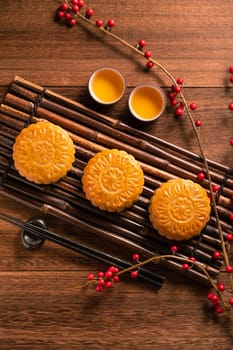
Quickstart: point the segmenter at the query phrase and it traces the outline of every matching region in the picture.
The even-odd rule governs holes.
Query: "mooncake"
[[[134,156],[122,150],[112,149],[107,149],[98,153],[89,160],[84,170],[82,178],[83,188],[87,199],[90,200],[93,205],[110,212],[119,212],[131,206],[138,198],[143,189],[144,179],[143,171],[141,168],[140,164],[134,157]]]
[[[54,183],[66,175],[71,168],[75,157],[75,150],[72,139],[70,137],[67,131],[52,123],[47,121],[42,121],[35,124],[32,124],[22,130],[16,138],[13,148],[13,158],[15,167],[21,176],[32,182],[39,184],[45,184]]]
[[[155,191],[151,199],[149,207],[149,216],[153,226],[161,235],[171,240],[187,240],[199,235],[209,220],[210,214],[210,200],[204,188],[190,180],[178,178],[176,179],[172,179],[163,184],[157,189]]]

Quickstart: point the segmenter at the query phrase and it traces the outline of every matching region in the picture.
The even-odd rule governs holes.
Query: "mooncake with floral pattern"
[[[149,209],[150,219],[155,229],[163,236],[171,240],[187,240],[199,235],[207,223],[210,217],[210,200],[204,188],[190,180],[178,178],[176,179],[172,179],[163,184],[157,189],[155,191],[151,199]]]
[[[88,200],[90,200],[93,205],[110,212],[119,212],[131,206],[138,198],[143,189],[144,179],[143,172],[139,162],[135,159],[133,155],[129,154],[123,150],[111,149],[107,149],[98,153],[88,161],[82,177],[83,189]]]
[[[42,121],[25,127],[16,138],[13,148],[13,158],[15,167],[21,176],[32,182],[39,184],[45,184],[54,183],[66,175],[71,168],[75,158],[75,149],[72,140],[67,131],[59,126],[47,121]]]

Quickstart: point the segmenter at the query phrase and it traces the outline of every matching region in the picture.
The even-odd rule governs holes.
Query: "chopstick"
[[[89,247],[85,245],[66,238],[48,230],[30,223],[26,223],[14,217],[4,213],[0,213],[0,219],[7,222],[19,227],[43,239],[48,240],[59,245],[79,253],[84,255],[88,257],[96,259],[110,266],[113,265],[117,267],[121,270],[131,267],[133,265],[128,262],[119,258],[110,255],[102,251]],[[164,277],[159,275],[144,268],[140,268],[139,277],[144,280],[150,282],[154,284],[159,288],[161,288],[165,279]]]

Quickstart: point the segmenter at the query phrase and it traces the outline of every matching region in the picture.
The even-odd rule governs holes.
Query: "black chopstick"
[[[96,249],[89,247],[85,245],[66,238],[48,230],[30,223],[26,223],[22,221],[7,214],[0,213],[0,219],[1,219],[21,228],[43,239],[51,241],[59,245],[82,254],[89,257],[96,259],[109,265],[113,265],[117,267],[121,270],[128,268],[132,266],[129,262],[110,255],[106,253]],[[165,278],[159,275],[144,268],[140,268],[139,277],[145,280],[154,284],[160,288],[165,280]]]

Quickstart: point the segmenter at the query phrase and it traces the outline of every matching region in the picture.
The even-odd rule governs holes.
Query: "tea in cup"
[[[157,119],[163,112],[165,108],[165,94],[161,88],[154,84],[143,84],[135,87],[130,94],[128,103],[130,111],[134,117],[142,121],[151,121]]]
[[[110,67],[104,67],[98,69],[92,73],[91,77],[90,77],[88,86],[89,92],[93,99],[98,102],[104,104],[111,104],[115,103],[121,99],[124,93],[125,89],[125,81],[122,75],[119,71],[114,68]]]

